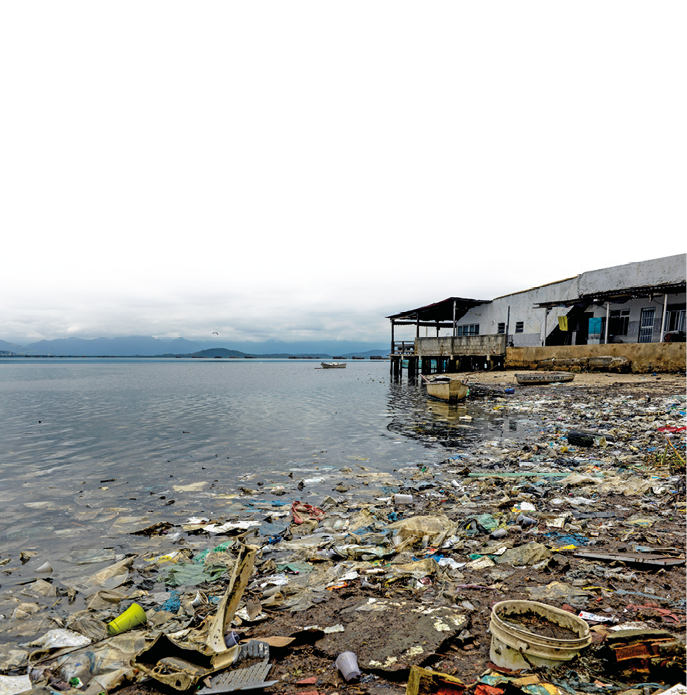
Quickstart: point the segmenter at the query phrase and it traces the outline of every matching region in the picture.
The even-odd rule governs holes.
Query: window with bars
[[[520,321],[515,323],[515,333],[523,333],[524,331],[524,321]]]
[[[504,323],[498,323],[497,329],[497,333],[500,334],[505,334],[506,324]]]
[[[457,327],[457,335],[462,336],[479,335],[479,324],[465,324]]]
[[[655,312],[655,308],[651,307],[652,308],[645,308],[641,310],[640,323],[639,343],[648,343],[652,342],[654,325]]]

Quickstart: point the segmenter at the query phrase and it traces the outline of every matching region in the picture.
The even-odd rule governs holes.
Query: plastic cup
[[[521,514],[517,517],[516,522],[523,528],[537,524],[538,522],[537,520],[526,516]]]
[[[114,636],[147,622],[147,617],[145,612],[140,605],[133,603],[130,607],[119,616],[110,622],[107,627],[109,636]]]
[[[361,673],[359,669],[356,654],[350,651],[340,653],[335,662],[337,667],[346,681],[349,681],[354,678],[360,677]]]
[[[413,504],[413,496],[406,494],[395,494],[394,499],[395,504]]]
[[[229,648],[236,646],[239,642],[241,638],[239,634],[235,631],[232,631],[225,633],[224,638],[226,647]]]

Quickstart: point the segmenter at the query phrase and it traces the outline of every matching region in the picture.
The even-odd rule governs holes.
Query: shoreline
[[[484,390],[477,396],[519,418],[540,413],[548,423],[518,444],[486,440],[469,456],[447,448],[445,461],[431,466],[407,466],[380,477],[362,461],[340,471],[342,483],[319,503],[326,516],[291,525],[278,543],[239,526],[242,520],[286,526],[298,483],[282,500],[214,519],[184,524],[177,518],[161,519],[147,529],[124,530],[118,548],[131,538],[137,552],[125,570],[114,573],[124,581],[111,590],[111,604],[95,601],[83,582],[75,582],[75,608],[70,608],[66,585],[41,575],[15,594],[24,604],[34,603],[48,620],[40,629],[57,624],[95,638],[106,622],[134,601],[144,606],[150,623],[129,636],[207,629],[228,578],[177,587],[161,582],[172,569],[191,565],[203,551],[231,543],[226,550],[213,552],[217,566],[233,567],[240,539],[260,546],[255,573],[245,591],[235,628],[251,638],[278,636],[295,638],[289,646],[273,650],[270,679],[280,679],[267,693],[296,693],[315,688],[320,695],[367,692],[383,695],[400,694],[412,666],[425,666],[461,679],[467,687],[475,686],[489,669],[489,616],[493,602],[509,599],[534,600],[611,617],[617,626],[638,615],[627,607],[648,602],[631,592],[658,597],[658,606],[680,620],[668,624],[654,608],[643,608],[643,623],[684,637],[685,566],[669,567],[657,576],[655,568],[580,559],[576,553],[589,548],[612,555],[637,546],[684,548],[684,489],[650,449],[667,439],[661,427],[679,427],[684,420],[684,377],[675,376],[578,374],[573,382],[558,386],[522,386],[506,399],[500,387],[513,385],[515,372],[463,373]],[[64,691],[94,695],[103,690],[142,694],[162,692],[154,680],[127,686],[134,670],[124,668],[117,681],[102,682],[106,675],[79,674],[87,689]],[[569,447],[564,434],[572,428],[598,429],[617,434],[604,448]],[[594,645],[574,667],[596,680],[629,685],[633,679],[606,673]],[[363,681],[344,682],[332,664],[338,653],[346,649],[357,653]],[[45,683],[66,683],[71,662],[68,658],[57,670],[43,671]],[[205,528],[228,517],[234,518],[234,535],[209,533]],[[9,641],[2,635],[0,656],[11,643],[18,659],[30,637]],[[684,432],[668,433],[674,445],[684,454]],[[395,493],[413,496],[412,506],[390,502]],[[178,611],[161,610],[173,597],[178,590]],[[522,514],[537,521],[527,528],[516,521]],[[258,490],[236,497],[236,502],[251,502]],[[494,528],[507,531],[503,541],[491,537]],[[190,605],[200,590],[209,602]],[[174,551],[182,556],[178,563],[163,558]],[[317,550],[335,550],[333,558],[322,557]],[[602,513],[602,517],[585,519],[575,514]],[[43,589],[50,600],[30,594]],[[543,681],[551,683],[551,674],[539,674]]]

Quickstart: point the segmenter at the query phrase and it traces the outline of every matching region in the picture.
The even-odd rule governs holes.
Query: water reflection
[[[388,429],[413,440],[438,446],[463,450],[473,448],[486,438],[522,439],[529,433],[525,427],[518,431],[517,422],[506,417],[500,408],[495,410],[493,400],[473,396],[454,404],[440,401],[430,398],[422,384],[412,379],[395,379],[390,382],[388,405],[394,416],[388,425]]]
[[[474,398],[455,406],[428,399],[424,386],[407,379],[394,380],[388,376],[388,363],[351,362],[345,370],[316,370],[316,364],[296,361],[204,361],[109,360],[0,362],[0,559],[27,549],[48,553],[51,565],[75,546],[131,548],[132,538],[122,538],[123,520],[163,519],[181,522],[193,515],[219,516],[246,511],[263,500],[321,499],[345,479],[340,470],[391,472],[406,464],[442,462],[448,448],[467,449],[479,446],[482,440],[526,435],[527,426],[518,427],[490,402]],[[379,495],[381,490],[372,484],[365,489],[358,484],[355,494]],[[302,478],[315,481],[299,492],[294,485]],[[288,492],[282,497],[270,493],[280,485]],[[20,577],[21,572],[3,580],[3,585]],[[246,497],[239,488],[253,489],[252,496]]]

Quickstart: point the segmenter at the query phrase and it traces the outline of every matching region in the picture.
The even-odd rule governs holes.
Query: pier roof
[[[441,301],[385,317],[397,323],[418,323],[422,325],[426,323],[433,325],[440,323],[453,323],[454,319],[457,320],[467,313],[471,308],[483,304],[490,303],[491,300],[482,300],[458,297],[449,297]]]

